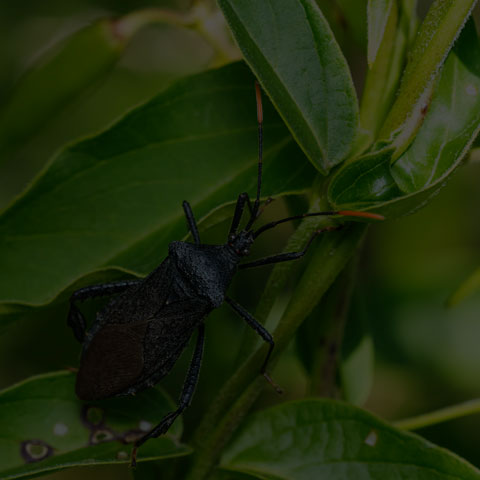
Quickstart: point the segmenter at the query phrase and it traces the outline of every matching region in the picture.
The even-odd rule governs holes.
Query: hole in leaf
[[[53,455],[53,448],[45,442],[41,440],[34,439],[32,440],[28,440],[21,442],[20,451],[22,458],[28,463],[40,461],[52,455]]]
[[[99,429],[92,433],[91,437],[90,438],[90,444],[95,444],[107,442],[115,439],[115,436],[112,431],[111,431],[107,429]]]

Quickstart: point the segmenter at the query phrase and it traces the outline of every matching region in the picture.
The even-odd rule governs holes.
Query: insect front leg
[[[317,230],[312,234],[305,247],[302,251],[294,252],[289,252],[271,256],[263,258],[250,262],[241,264],[238,268],[241,269],[249,268],[293,260],[303,257],[306,253],[309,247],[317,235],[322,233],[331,231],[338,230],[343,227],[325,227],[325,228]]]
[[[137,449],[144,443],[151,438],[155,438],[167,432],[177,417],[189,406],[198,381],[204,345],[204,324],[202,323],[198,328],[198,333],[195,350],[192,358],[182,390],[178,406],[176,410],[167,414],[156,427],[144,436],[135,442],[132,452],[131,464],[132,468],[136,466],[136,459]]]
[[[142,281],[140,280],[129,280],[125,281],[115,282],[88,286],[75,291],[70,298],[70,308],[67,320],[67,324],[72,328],[75,337],[79,342],[83,342],[85,336],[86,320],[78,308],[76,303],[84,300],[101,296],[106,296],[121,292],[132,286],[136,285]]]
[[[190,232],[191,232],[194,239],[195,244],[199,245],[201,243],[197,225],[190,205],[187,201],[183,201],[183,206],[184,212],[186,217]]]
[[[231,227],[230,228],[229,235],[235,235],[237,231],[245,206],[247,203],[251,216],[253,213],[253,209],[250,198],[249,199],[248,193],[244,192],[239,195],[236,203],[234,215],[232,221]]]
[[[261,338],[269,344],[269,349],[260,371],[260,372],[279,394],[283,393],[283,391],[271,378],[266,371],[267,365],[275,345],[272,335],[246,310],[239,304],[229,297],[225,297],[226,302],[246,321],[248,325],[252,328],[259,334]]]

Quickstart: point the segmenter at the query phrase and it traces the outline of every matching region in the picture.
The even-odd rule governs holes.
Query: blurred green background
[[[480,162],[472,156],[431,204],[413,216],[372,227],[361,257],[360,280],[365,313],[375,344],[375,375],[366,408],[387,419],[398,419],[480,396],[480,292],[450,310],[445,307],[445,300],[480,263]],[[0,208],[4,208],[25,186],[59,148],[71,141],[101,131],[133,107],[150,98],[177,78],[209,68],[213,59],[212,49],[193,32],[166,26],[151,26],[136,35],[112,71],[47,122],[32,138],[15,148],[0,153]],[[153,2],[126,0],[42,1],[0,2],[0,105],[5,101],[16,82],[41,54],[73,32],[98,18],[121,15],[142,7],[157,7],[184,10],[190,8],[190,0],[173,0]],[[66,325],[66,306],[62,304],[24,318],[3,331],[0,337],[0,388],[32,375],[77,365],[79,348]],[[192,407],[185,416],[185,425],[202,411],[232,370],[238,341],[245,327],[229,310],[222,308],[211,316],[207,325],[206,357],[197,396]],[[419,431],[426,438],[459,454],[480,467],[479,434],[480,414]],[[351,28],[341,9],[342,2],[322,0],[319,4],[330,20],[352,69],[357,88],[361,91],[365,69],[365,33]],[[306,388],[305,375],[293,348],[281,359],[274,376],[286,391],[285,399],[303,397]],[[253,277],[247,272],[240,274],[234,283],[232,296],[253,311],[268,273],[266,269]],[[285,226],[279,234],[260,240],[256,248],[258,253],[280,250],[293,227]],[[174,398],[179,391],[190,352],[187,352],[164,384]],[[130,473],[125,467],[89,468],[90,478],[130,478]],[[221,224],[205,233],[205,241],[223,241],[227,225]],[[84,470],[68,470],[44,478],[66,479],[83,478]],[[279,400],[267,390],[258,403],[262,406]],[[277,218],[286,207],[279,201],[267,214]],[[419,1],[419,15],[424,14],[430,1]],[[97,305],[93,303],[86,307],[93,313]]]

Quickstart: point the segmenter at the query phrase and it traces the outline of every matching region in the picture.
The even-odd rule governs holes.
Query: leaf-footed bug
[[[76,382],[76,392],[79,398],[88,402],[115,396],[133,394],[154,385],[170,372],[194,331],[198,331],[194,352],[176,410],[169,413],[155,427],[134,443],[132,454],[132,466],[136,463],[137,448],[148,440],[163,435],[190,403],[198,380],[204,344],[204,320],[212,310],[221,306],[224,301],[258,333],[263,340],[269,344],[269,349],[260,371],[273,386],[278,389],[265,371],[275,343],[271,334],[243,307],[225,294],[237,270],[298,259],[304,255],[315,237],[321,233],[339,227],[328,227],[315,231],[302,251],[283,253],[240,264],[240,260],[249,254],[251,246],[260,234],[285,222],[311,216],[355,216],[379,220],[384,217],[372,213],[351,211],[325,211],[292,216],[268,223],[254,231],[252,227],[261,212],[260,207],[262,172],[262,131],[263,117],[260,88],[257,82],[256,89],[259,153],[256,197],[253,206],[247,193],[240,194],[236,204],[227,242],[222,245],[202,244],[192,210],[188,202],[183,201],[183,207],[193,242],[174,241],[169,244],[169,253],[163,262],[144,279],[133,280],[89,286],[76,291],[71,295],[68,322],[77,340],[83,344],[80,366]],[[90,329],[86,333],[86,321],[76,303],[89,298],[118,294],[97,315]],[[250,215],[245,227],[238,230],[246,205]]]

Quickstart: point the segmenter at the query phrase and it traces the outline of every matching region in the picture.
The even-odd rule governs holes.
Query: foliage
[[[321,9],[314,0],[218,0],[218,9],[203,1],[182,12],[149,8],[132,11],[115,20],[103,19],[73,33],[35,64],[5,97],[0,114],[0,150],[5,171],[26,158],[18,154],[47,120],[91,93],[94,85],[105,80],[143,28],[160,23],[190,32],[211,56],[193,75],[177,73],[177,78],[117,121],[105,121],[100,132],[78,130],[49,149],[58,150],[23,191],[11,197],[0,215],[0,318],[2,332],[48,318],[57,326],[64,324],[68,296],[80,286],[127,276],[143,277],[159,263],[171,240],[186,238],[181,200],[188,199],[197,215],[202,236],[212,238],[225,227],[238,193],[255,191],[257,152],[254,81],[257,77],[264,91],[264,147],[263,196],[281,199],[293,214],[327,208],[379,212],[391,220],[418,211],[437,195],[465,159],[480,129],[480,44],[471,14],[475,0],[435,0],[421,22],[415,0],[321,2]],[[448,451],[360,409],[371,386],[373,342],[362,318],[356,283],[360,276],[358,254],[369,226],[362,222],[346,222],[342,229],[317,238],[302,265],[278,264],[271,271],[256,309],[256,317],[272,331],[276,346],[269,369],[293,352],[287,348],[296,335],[297,356],[302,363],[311,393],[332,398],[290,401],[270,400],[278,405],[247,415],[266,384],[257,373],[267,350],[250,331],[243,335],[237,358],[226,352],[226,370],[211,376],[203,412],[187,418],[184,434],[179,421],[166,436],[149,442],[139,450],[138,478],[235,479],[385,478],[480,479],[477,468]],[[134,399],[118,398],[85,407],[75,396],[70,371],[34,376],[0,392],[0,478],[26,478],[74,466],[129,462],[129,441],[147,424],[155,424],[172,403],[159,388],[147,390]],[[283,248],[288,251],[302,249],[316,229],[339,221],[313,218],[302,220]],[[368,68],[360,101],[346,54],[350,48],[360,48]],[[479,410],[476,403],[402,423],[412,429]],[[477,271],[451,300],[452,305],[478,287]],[[93,426],[83,416],[90,409],[102,413]],[[225,36],[226,21],[240,50]],[[25,161],[30,176],[39,166]],[[350,27],[350,38],[342,30],[343,21]],[[225,342],[218,333],[211,333],[218,343]]]

